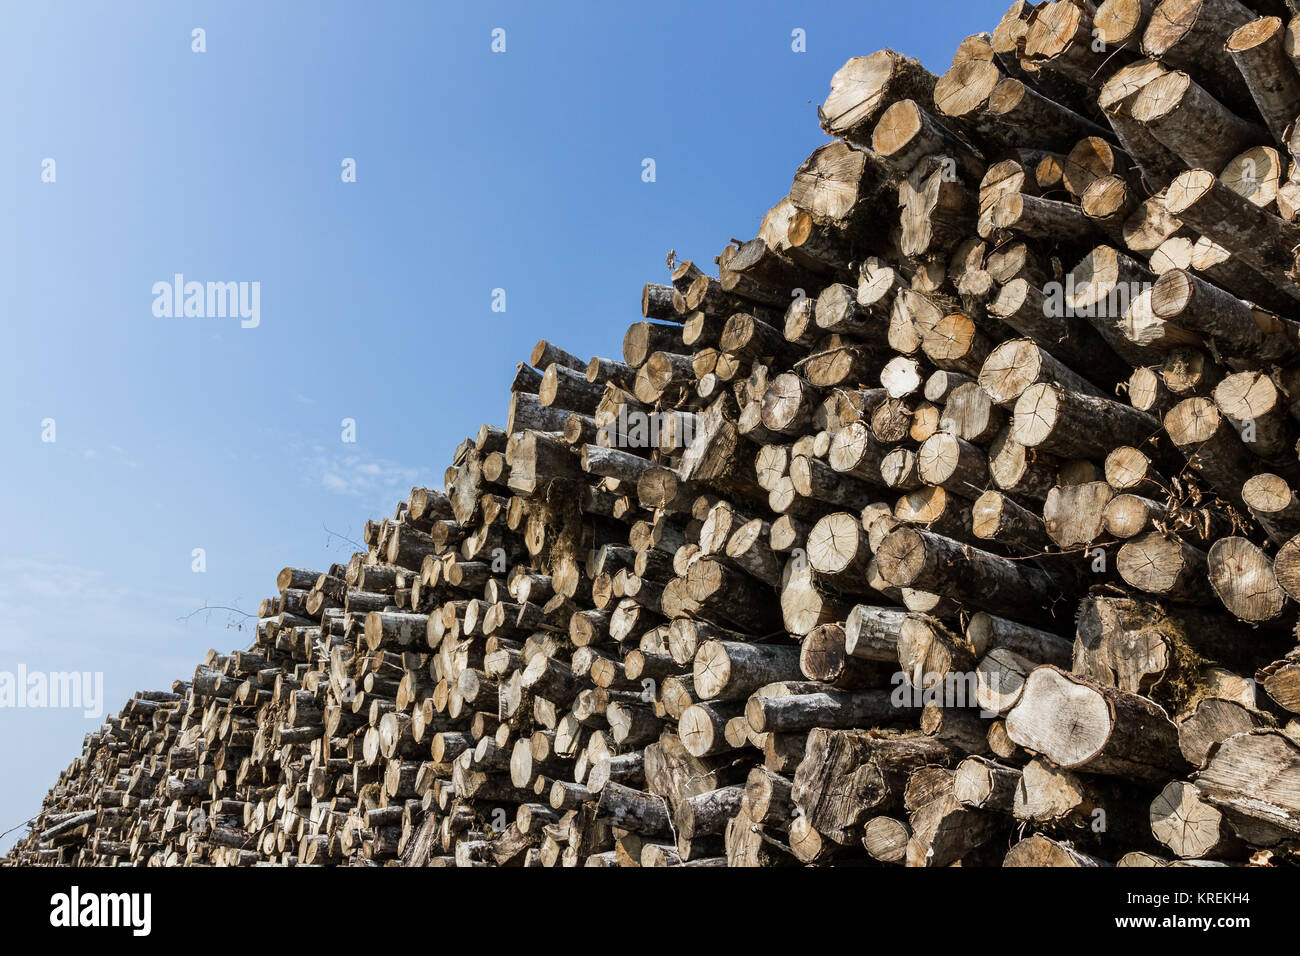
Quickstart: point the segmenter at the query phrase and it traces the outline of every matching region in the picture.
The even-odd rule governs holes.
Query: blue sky
[[[708,265],[728,239],[753,237],[763,212],[787,192],[796,166],[824,139],[814,116],[835,70],[849,57],[892,46],[942,73],[963,36],[996,26],[1007,0],[825,3],[451,3],[135,2],[125,4],[8,2],[1,13],[0,202],[4,308],[0,366],[0,534],[0,672],[103,671],[106,712],[116,712],[133,691],[189,677],[205,651],[246,645],[224,612],[177,620],[208,602],[254,611],[285,564],[323,568],[353,549],[325,528],[359,539],[366,518],[389,513],[414,483],[439,486],[452,448],[483,421],[503,422],[513,368],[543,336],[580,355],[618,356],[644,281],[665,281],[667,250]],[[76,710],[0,708],[0,831],[25,820],[98,722]],[[155,317],[153,286],[179,273],[188,281],[260,283],[260,324],[244,329],[237,318]],[[345,158],[356,160],[356,183],[340,181]],[[493,29],[505,29],[506,52],[490,50]],[[806,31],[806,53],[790,49],[794,29]],[[343,418],[355,420],[356,442],[342,442]],[[656,161],[656,182],[641,181],[645,157]],[[495,288],[506,290],[506,312],[490,309]],[[202,28],[207,52],[192,52],[194,28]],[[206,572],[193,571],[193,549],[204,548]],[[44,160],[54,159],[55,182],[42,182]]]

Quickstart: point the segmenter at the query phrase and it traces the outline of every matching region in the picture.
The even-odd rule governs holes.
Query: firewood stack
[[[752,240],[727,244],[711,267],[672,261],[669,283],[647,285],[620,359],[578,357],[543,340],[514,379],[505,428],[486,425],[457,448],[442,491],[422,487],[364,532],[368,551],[325,570],[284,569],[248,650],[208,656],[190,681],[138,696],[87,741],[10,862],[119,865],[756,866],[811,864],[1086,866],[1235,865],[1293,860],[1300,834],[1300,652],[1294,631],[1300,594],[1300,267],[1300,22],[1281,0],[1017,0],[993,32],[968,37],[942,77],[889,49],[845,63],[818,115],[833,141],[813,151]]]

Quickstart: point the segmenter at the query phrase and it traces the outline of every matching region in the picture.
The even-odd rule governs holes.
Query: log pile
[[[1300,502],[1300,126],[1300,22],[1281,0],[1017,0],[992,32],[969,37],[940,77],[889,49],[846,63],[818,114],[832,141],[812,152],[751,240],[730,242],[710,265],[673,261],[668,283],[647,285],[619,358],[582,359],[544,340],[517,370],[504,427],[485,425],[456,449],[442,489],[420,488],[364,533],[367,549],[342,566],[282,570],[247,651],[210,653],[189,681],[137,697],[87,741],[9,862],[90,865],[764,866],[814,864],[1073,866],[1241,865],[1293,860],[1300,837]]]

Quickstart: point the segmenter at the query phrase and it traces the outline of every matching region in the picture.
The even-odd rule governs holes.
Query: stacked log
[[[442,489],[420,488],[365,531],[366,550],[324,570],[284,569],[247,650],[209,654],[190,680],[137,696],[87,740],[9,861],[26,864],[567,866],[978,865],[1241,865],[1293,857],[1300,839],[1300,650],[1294,646],[1300,586],[1300,401],[1300,176],[1298,23],[1264,0],[1016,1],[993,33],[969,38],[941,77],[889,49],[846,63],[819,114],[832,142],[813,151],[748,242],[731,241],[710,264],[675,262],[667,283],[646,285],[620,357],[583,359],[543,340],[515,375],[504,427],[486,425],[455,449]]]

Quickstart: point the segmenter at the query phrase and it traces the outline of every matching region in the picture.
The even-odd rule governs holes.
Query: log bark
[[[976,537],[998,543],[1020,553],[1041,552],[1050,542],[1040,517],[1018,504],[1012,498],[1000,492],[991,490],[983,493],[975,501],[972,507],[972,530]]]
[[[1209,398],[1193,397],[1180,402],[1166,414],[1164,421],[1165,430],[1175,445],[1187,459],[1190,466],[1225,500],[1245,511],[1240,490],[1252,475],[1248,455],[1238,435]]]
[[[1150,416],[1112,400],[1078,392],[1072,392],[1050,383],[1040,383],[1027,388],[1016,402],[1012,430],[1014,440],[1024,446],[1069,456],[1103,458],[1116,445],[1141,445],[1159,431],[1159,423]]]
[[[792,798],[808,825],[824,838],[844,847],[861,838],[862,828],[868,819],[876,815],[901,809],[907,778],[913,770],[930,765],[950,766],[955,760],[955,753],[946,745],[927,737],[876,738],[863,730],[840,731],[820,728],[809,733],[806,755],[794,775]]]
[[[996,404],[1012,408],[1021,395],[1031,386],[1038,383],[1054,383],[1068,390],[1104,398],[1101,391],[1087,379],[1073,371],[1030,339],[1013,339],[1000,344],[989,356],[980,369],[978,383]]]
[[[1182,771],[1186,765],[1178,748],[1178,731],[1163,710],[1142,697],[1098,685],[1047,664],[1031,672],[1020,699],[1006,717],[1006,731],[1013,742],[1043,756],[1059,767],[1085,769],[1090,773],[1113,774],[1140,780],[1159,781]]]
[[[1285,31],[1281,17],[1269,16],[1253,20],[1237,28],[1228,39],[1226,49],[1239,70],[1266,125],[1277,141],[1285,142],[1287,129],[1293,121],[1294,104],[1300,100],[1300,76],[1285,49]]]
[[[972,756],[963,760],[956,768],[953,785],[953,795],[961,803],[976,809],[984,809],[1007,813],[1012,811],[1015,795],[1021,779],[1021,771],[1017,768],[1006,766],[986,757]]]
[[[1300,243],[1300,228],[1260,209],[1225,185],[1207,168],[1195,168],[1181,174],[1168,185],[1166,205],[1169,213],[1210,238],[1267,280],[1279,292],[1293,299],[1300,299],[1300,288],[1288,274],[1294,265],[1294,250]]]
[[[755,644],[716,640],[703,643],[696,652],[693,665],[695,693],[703,700],[739,700],[747,697],[760,687],[773,682],[796,679],[800,676],[798,647]]]
[[[1238,836],[1251,843],[1268,846],[1283,840],[1293,840],[1300,832],[1300,746],[1281,732],[1266,729],[1231,736],[1222,742],[1204,769],[1193,775],[1193,780],[1203,799],[1224,814]]]
[[[913,528],[900,528],[889,535],[882,543],[877,556],[882,574],[893,585],[944,594],[970,607],[992,611],[1019,612],[1034,620],[1041,617],[1041,594],[1053,592],[1054,587],[1047,575],[1035,567],[1012,561],[959,543],[943,536]]]
[[[1236,155],[1246,149],[1267,142],[1268,133],[1262,128],[1239,117],[1183,71],[1174,69],[1144,85],[1131,107],[1131,116],[1147,128],[1157,140],[1193,168],[1221,169]]]
[[[1246,733],[1258,728],[1273,726],[1273,721],[1268,716],[1239,701],[1217,697],[1207,697],[1199,701],[1193,711],[1182,718],[1178,723],[1180,750],[1191,765],[1202,769],[1218,745],[1235,734]]]
[[[1151,309],[1157,317],[1173,320],[1214,340],[1222,354],[1229,356],[1255,356],[1270,361],[1278,361],[1293,357],[1300,341],[1295,324],[1262,311],[1181,268],[1164,273],[1151,289]]]

